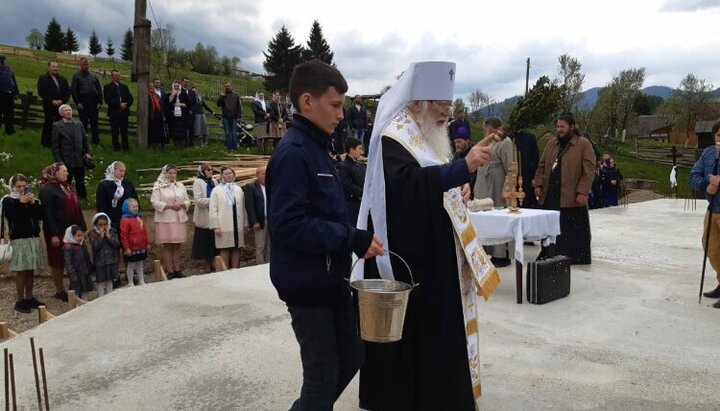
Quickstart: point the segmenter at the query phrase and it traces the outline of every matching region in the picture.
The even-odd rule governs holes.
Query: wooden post
[[[17,333],[11,329],[9,327],[7,322],[0,322],[0,339],[4,340],[7,339],[17,336]]]
[[[146,18],[147,0],[135,0],[134,40],[133,45],[132,79],[137,82],[136,116],[137,126],[137,135],[139,147],[147,148],[148,144],[148,131],[149,109],[148,86],[150,79],[150,59],[151,37],[151,22]]]
[[[157,282],[164,281],[168,281],[167,276],[164,270],[160,261],[158,260],[154,260],[154,267],[155,281]]]
[[[51,319],[55,318],[55,315],[54,315],[47,310],[46,306],[42,305],[38,307],[38,320],[39,324],[42,324],[46,322]]]
[[[68,305],[70,309],[73,309],[86,303],[87,302],[77,296],[73,290],[69,290],[67,291],[68,297]]]
[[[227,270],[227,267],[224,261],[221,256],[216,256],[214,260],[214,267],[216,272],[225,271]]]

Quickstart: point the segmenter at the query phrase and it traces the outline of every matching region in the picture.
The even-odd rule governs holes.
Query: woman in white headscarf
[[[190,202],[185,186],[177,181],[177,166],[168,163],[163,168],[153,188],[151,196],[151,202],[155,212],[154,216],[155,228],[155,242],[163,247],[163,258],[165,269],[168,274],[168,279],[185,277],[180,268],[181,261],[180,246],[187,241],[186,223],[188,219],[187,212]]]
[[[5,228],[7,228],[12,253],[9,270],[16,274],[17,299],[14,308],[19,313],[30,313],[32,309],[44,304],[36,299],[33,295],[34,271],[47,267],[47,259],[45,250],[40,239],[40,225],[43,218],[43,211],[39,200],[37,200],[28,184],[28,180],[23,174],[15,174],[10,179],[9,183],[10,193],[0,200],[0,238],[5,239]]]
[[[215,245],[215,236],[212,229],[209,226],[209,206],[211,193],[218,183],[213,177],[213,171],[212,166],[208,163],[201,163],[198,167],[197,175],[193,185],[193,190],[194,210],[193,215],[194,231],[191,258],[195,260],[202,260],[206,262],[208,272],[212,271],[213,267],[213,259],[218,255],[218,251]]]
[[[209,210],[209,227],[214,230],[215,238],[215,246],[220,250],[220,254],[228,268],[238,268],[240,258],[240,247],[244,247],[244,231],[247,227],[247,220],[245,208],[243,191],[235,181],[235,171],[229,167],[221,167],[221,173],[222,179],[219,185],[214,188],[210,197]]]
[[[254,100],[251,105],[254,116],[256,136],[260,145],[259,141],[268,137],[270,124],[270,114],[265,100],[263,91],[258,90],[255,95]]]
[[[118,231],[118,237],[120,228],[118,223],[121,219],[122,215],[122,206],[125,200],[129,198],[137,199],[138,197],[136,190],[132,182],[125,178],[126,166],[123,162],[118,161],[114,161],[105,169],[105,178],[98,185],[96,193],[96,209],[97,213],[106,213],[111,221],[116,223],[113,228]]]

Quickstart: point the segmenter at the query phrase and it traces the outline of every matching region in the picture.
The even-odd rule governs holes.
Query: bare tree
[[[605,134],[617,137],[617,134],[626,129],[634,113],[633,108],[633,102],[644,82],[645,68],[641,68],[624,70],[609,83],[600,90],[598,101],[594,109],[593,121],[595,129],[602,129],[606,130]]]
[[[453,113],[460,111],[466,111],[466,105],[463,99],[461,98],[457,98],[453,103]]]
[[[567,54],[562,54],[558,59],[559,64],[558,73],[560,75],[562,83],[565,87],[565,102],[564,111],[573,111],[575,106],[581,97],[583,82],[584,84],[585,75],[581,73],[582,64],[575,58]]]
[[[479,89],[477,89],[471,93],[469,97],[469,103],[471,112],[474,114],[476,122],[480,122],[483,116],[482,115],[481,110],[496,103],[493,98],[488,94],[483,92]]]

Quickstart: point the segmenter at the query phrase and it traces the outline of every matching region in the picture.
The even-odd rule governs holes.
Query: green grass
[[[56,53],[52,52],[32,50],[36,58],[12,55],[7,56],[6,62],[13,70],[21,93],[31,90],[37,95],[36,87],[38,77],[47,72],[47,63],[50,59],[55,57]],[[229,78],[218,75],[207,75],[190,72],[180,73],[178,77],[187,76],[193,85],[197,87],[201,95],[210,97],[217,96],[223,89],[223,84]],[[131,93],[136,98],[137,82],[130,82],[131,67],[130,63],[96,60],[90,63],[90,68],[115,69],[120,71],[123,76],[122,81],[129,86]],[[246,90],[254,95],[255,90],[264,89],[262,84],[249,78],[230,78],[239,91]],[[73,73],[79,69],[77,63],[60,60],[59,65],[61,75],[71,82]],[[98,75],[100,81],[103,86],[111,81],[109,76]],[[151,78],[155,77],[166,78],[166,73],[150,73]],[[170,89],[170,81],[164,80],[163,85],[166,90]],[[12,47],[16,49],[29,50],[21,47],[0,44],[0,46]],[[209,106],[213,107],[212,101]]]
[[[104,177],[104,170],[112,162],[118,160],[127,164],[126,178],[133,182],[138,189],[141,184],[154,182],[160,171],[136,171],[142,169],[159,168],[168,163],[182,165],[201,160],[220,160],[229,158],[221,141],[212,141],[206,146],[178,149],[171,144],[162,151],[139,148],[131,136],[131,149],[129,153],[113,151],[109,142],[110,136],[101,134],[101,146],[92,146],[93,157],[97,166],[94,170],[86,173],[86,186],[88,190],[88,199],[83,204],[83,208],[95,208],[95,190],[98,184]],[[0,177],[7,181],[14,173],[21,173],[30,178],[36,195],[38,191],[40,175],[42,169],[53,162],[51,150],[40,146],[40,130],[19,130],[12,136],[0,135],[0,153],[10,153],[10,159],[0,156]],[[142,209],[149,210],[149,191],[139,195]],[[178,179],[182,179],[194,176],[195,171],[180,171]],[[255,154],[258,150],[252,149],[240,149],[239,153]],[[7,190],[3,185],[0,190],[3,195]]]

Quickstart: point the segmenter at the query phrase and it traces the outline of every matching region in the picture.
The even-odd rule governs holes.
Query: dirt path
[[[14,275],[7,273],[0,273],[0,321],[7,321],[11,329],[17,332],[25,331],[38,325],[38,318],[37,311],[33,309],[30,314],[17,313],[14,309],[17,294]],[[67,304],[53,297],[55,290],[49,272],[42,272],[36,275],[34,283],[34,296],[40,301],[45,303],[49,311],[56,315],[62,314],[68,310]],[[188,240],[181,248],[183,259],[182,271],[186,276],[206,274],[206,269],[204,262],[190,260],[193,232],[193,226],[190,218],[188,222]],[[153,260],[161,260],[161,248],[153,243],[149,258],[145,261],[145,281],[149,283],[155,281]],[[248,247],[243,250],[241,258],[241,267],[255,264],[252,235],[245,234],[245,242]],[[153,213],[149,212],[145,214],[149,238],[154,240],[154,224],[152,224]],[[84,210],[85,221],[89,224],[95,212],[91,210]],[[119,277],[124,280],[124,268],[121,264]],[[123,281],[121,286],[125,286],[127,282]]]

